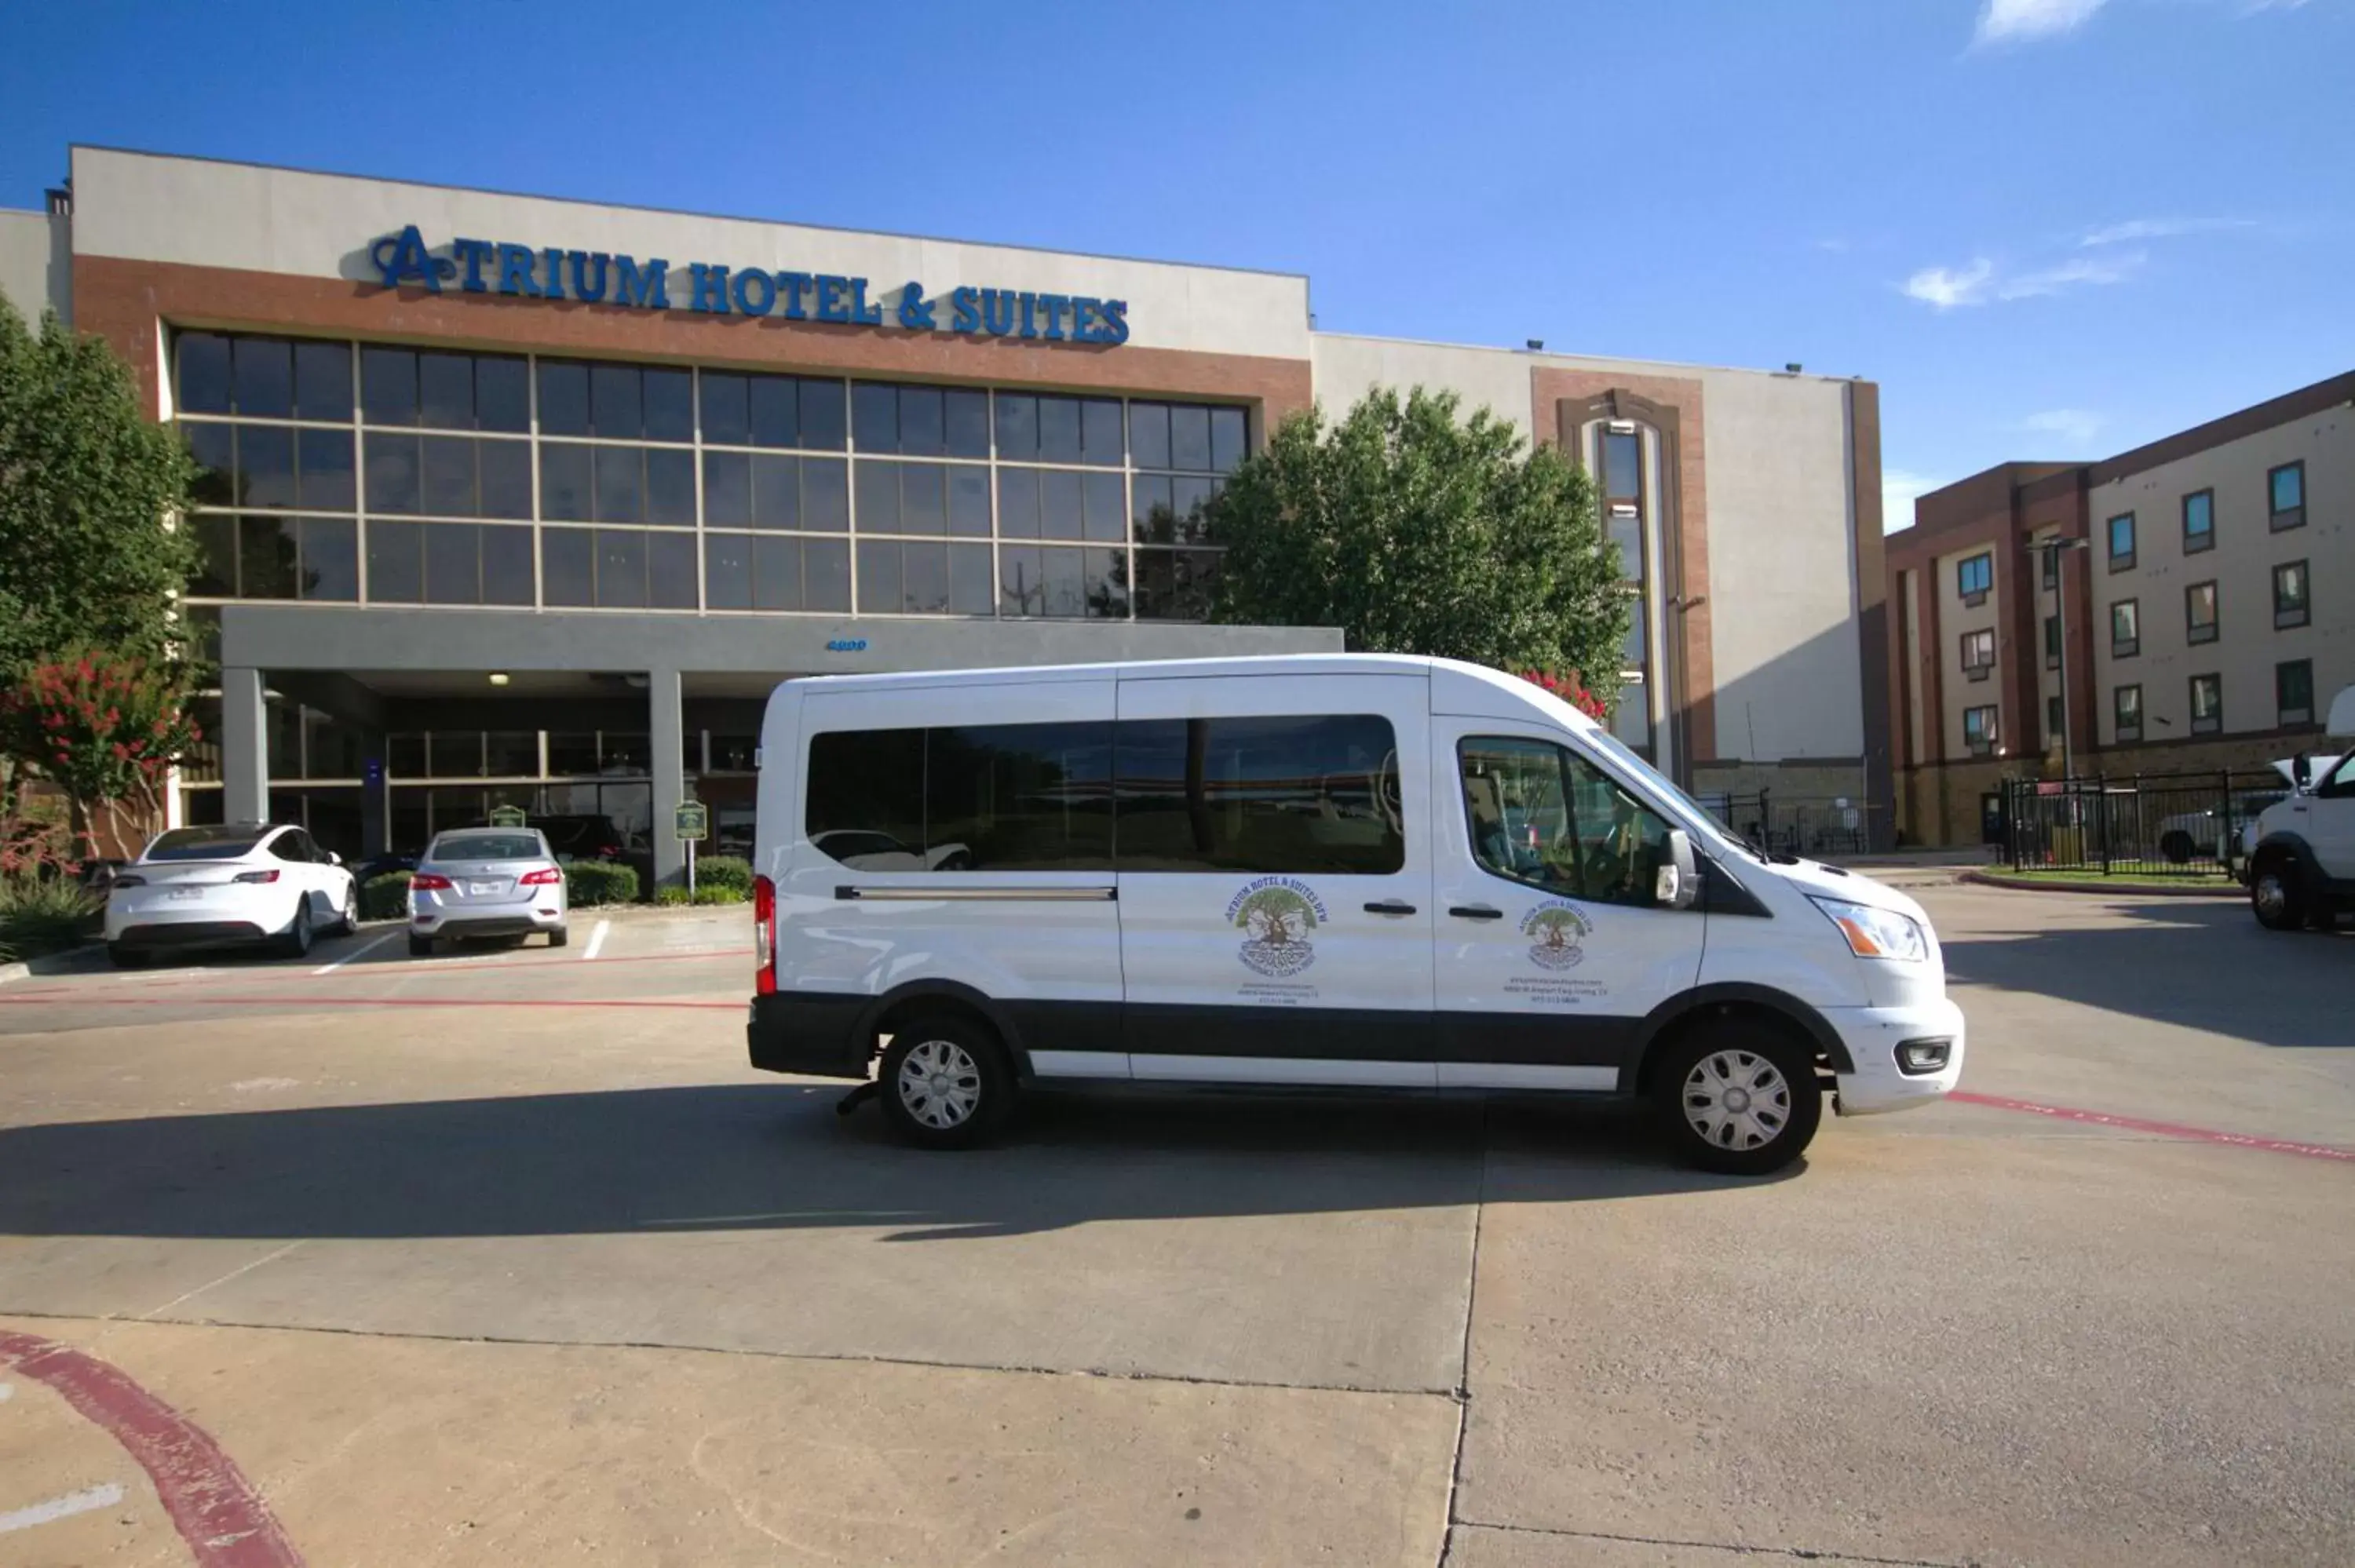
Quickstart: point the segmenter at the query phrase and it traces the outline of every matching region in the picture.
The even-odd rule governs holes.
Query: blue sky
[[[595,199],[1308,272],[1322,328],[1734,366],[1805,366],[1881,382],[1891,502],[2006,458],[2100,457],[2355,366],[2350,257],[2355,236],[2355,0],[1652,0],[1637,4],[1045,5],[834,6],[477,4],[424,7],[53,3],[13,16],[0,70],[0,206],[37,207],[74,140]]]

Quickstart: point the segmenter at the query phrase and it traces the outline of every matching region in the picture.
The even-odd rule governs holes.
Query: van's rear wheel
[[[982,1027],[950,1013],[918,1018],[897,1031],[881,1061],[879,1086],[888,1118],[901,1139],[922,1149],[968,1148],[985,1139],[1009,1113],[1016,1090],[1014,1075],[997,1042]]]
[[[1670,1047],[1652,1077],[1654,1103],[1667,1136],[1682,1160],[1702,1169],[1727,1174],[1759,1175],[1783,1168],[1805,1150],[1818,1129],[1823,1107],[1811,1053],[1771,1024],[1729,1017],[1694,1028]]]

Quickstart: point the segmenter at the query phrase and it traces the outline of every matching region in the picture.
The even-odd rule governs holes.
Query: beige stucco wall
[[[2009,711],[2000,694],[2004,683],[2001,669],[2007,654],[2018,656],[2019,651],[2004,648],[1999,585],[1992,582],[1985,601],[1974,609],[1965,607],[1958,587],[1958,564],[1974,556],[1992,553],[1991,547],[1982,542],[1937,557],[1934,567],[1937,575],[1939,658],[1941,674],[1943,752],[1949,761],[1970,759],[1962,717],[1966,708],[1997,705],[1997,744],[2014,756],[2019,747],[2021,716]],[[1961,644],[1966,633],[1984,629],[1997,632],[1998,664],[1983,680],[1968,681],[1962,669]]]
[[[1711,369],[1704,372],[1711,647],[1719,757],[1776,760],[1859,757],[1864,743],[1847,382]]]
[[[2211,672],[2222,676],[2222,736],[2277,728],[2275,673],[2277,662],[2311,658],[2318,720],[2338,691],[2355,681],[2355,409],[2341,405],[2096,487],[2091,493],[2098,736],[2105,746],[2115,741],[2111,694],[2121,683],[2143,686],[2144,742],[2190,742],[2189,679]],[[2277,534],[2270,531],[2266,476],[2274,467],[2301,459],[2306,464],[2307,524]],[[2272,569],[2297,559],[2309,563],[2309,625],[2276,631],[2273,625]],[[2204,488],[2214,492],[2215,547],[2187,557],[2182,552],[2180,498]],[[2219,639],[2195,647],[2188,641],[2185,594],[2190,585],[2211,579],[2218,584]],[[2118,574],[2106,569],[2107,519],[2130,510],[2137,515],[2137,566]],[[2138,601],[2140,652],[2122,661],[2110,653],[2110,605],[2126,597]]]
[[[70,320],[70,275],[68,224],[43,212],[0,211],[0,296],[8,299],[36,331],[43,310],[52,308]]]
[[[964,285],[1126,300],[1133,346],[1305,359],[1309,355],[1307,279],[1295,275],[1094,257],[934,238],[884,235],[532,197],[83,147],[72,153],[80,254],[301,275],[376,281],[368,248],[411,223],[438,252],[454,237],[666,259],[673,265],[672,297],[685,301],[688,262],[867,277],[876,299],[916,279],[933,298]]]
[[[1328,418],[1338,418],[1376,386],[1405,390],[1417,386],[1458,392],[1467,411],[1484,407],[1508,422],[1526,439],[1531,437],[1531,355],[1505,350],[1321,333],[1312,335],[1312,362],[1316,398]],[[1541,435],[1550,440],[1556,434],[1550,427]]]

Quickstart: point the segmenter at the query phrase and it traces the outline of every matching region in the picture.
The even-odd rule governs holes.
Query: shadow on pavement
[[[2355,1017],[2347,1003],[2355,991],[2355,940],[2344,934],[2273,932],[2258,926],[2244,905],[2151,899],[2112,906],[2110,923],[1949,933],[1942,923],[1942,947],[1950,980],[2053,997],[2126,1015],[2211,1032],[2270,1047],[2355,1046]],[[2041,906],[2073,895],[2017,894]]]
[[[0,1128],[0,1234],[230,1238],[386,1238],[884,1227],[893,1241],[1028,1234],[1103,1221],[1376,1211],[1467,1204],[1486,1194],[1491,1202],[1576,1202],[1755,1185],[1673,1165],[1638,1118],[1617,1107],[1421,1097],[1385,1100],[1126,1093],[1037,1097],[996,1148],[944,1155],[893,1143],[876,1107],[837,1117],[841,1089],[784,1084],[681,1087],[184,1116]]]

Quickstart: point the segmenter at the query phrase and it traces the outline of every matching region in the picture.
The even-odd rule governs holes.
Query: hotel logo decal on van
[[[1225,912],[1229,924],[1248,933],[1239,951],[1240,961],[1259,974],[1278,980],[1296,975],[1312,966],[1316,955],[1308,934],[1328,916],[1325,905],[1312,888],[1295,878],[1270,875],[1247,883],[1232,898]]]
[[[1593,922],[1580,907],[1564,900],[1551,899],[1540,904],[1521,921],[1520,934],[1530,938],[1529,959],[1541,968],[1559,971],[1577,968],[1583,960],[1582,940],[1593,933]]]

